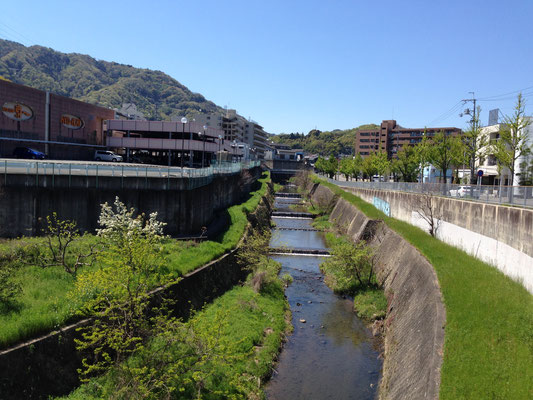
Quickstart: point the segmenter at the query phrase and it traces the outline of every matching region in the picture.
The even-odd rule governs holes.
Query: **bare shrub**
[[[428,225],[428,233],[434,237],[436,236],[441,224],[442,212],[438,206],[438,197],[429,191],[426,191],[421,194],[412,196],[412,210],[416,212]]]

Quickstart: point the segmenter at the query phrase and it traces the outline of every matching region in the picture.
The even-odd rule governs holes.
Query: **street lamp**
[[[236,149],[237,141],[235,140],[233,140],[233,146],[232,146],[234,150],[234,154],[233,157],[234,155],[233,159],[234,157],[234,162],[237,162]]]
[[[202,157],[201,168],[204,168],[205,149],[205,133],[207,129],[207,127],[205,124],[203,127],[203,132],[198,132],[198,135],[203,138],[203,146]]]
[[[221,159],[220,161],[221,155],[221,149],[222,135],[218,135],[219,143],[219,150],[217,158],[217,160],[220,166],[221,162],[220,164]]]
[[[188,121],[186,117],[182,117],[181,119],[182,127],[182,143],[181,162],[181,168],[185,167],[184,166],[184,133],[185,123],[186,125]]]

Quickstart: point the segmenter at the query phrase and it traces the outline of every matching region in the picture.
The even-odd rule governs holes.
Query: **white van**
[[[123,161],[123,157],[119,155],[110,151],[98,150],[96,150],[94,156],[94,160],[97,161],[106,161],[119,162]]]

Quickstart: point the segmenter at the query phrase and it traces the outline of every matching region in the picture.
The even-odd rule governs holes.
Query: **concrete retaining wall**
[[[445,311],[436,274],[431,264],[410,244],[380,221],[370,220],[352,204],[343,199],[338,199],[329,219],[345,234],[351,237],[353,241],[366,240],[368,244],[376,249],[375,265],[378,278],[383,285],[389,303],[385,323],[385,353],[382,379],[380,383],[380,399],[438,399],[444,341]],[[322,192],[330,189],[322,187]]]
[[[50,396],[65,396],[80,384],[76,368],[81,368],[81,360],[83,356],[76,351],[74,339],[81,337],[77,329],[91,322],[92,320],[86,319],[13,347],[0,351],[0,399],[5,400],[32,399],[46,399]],[[248,273],[236,263],[237,248],[229,253],[186,275],[180,280],[150,292],[152,306],[160,304],[163,298],[175,299],[174,316],[187,318],[192,308],[197,309],[221,295],[238,283],[244,280]],[[269,195],[263,198],[255,212],[249,215],[250,227],[267,226],[270,216],[273,187],[269,187]]]
[[[437,208],[442,215],[437,237],[443,241],[457,247],[478,258],[496,267],[508,276],[522,283],[533,294],[533,210],[440,197],[436,197]],[[391,216],[427,230],[427,223],[419,216],[414,207],[416,194],[410,193],[368,189],[345,188],[371,204],[375,196],[389,203]]]
[[[97,227],[97,222],[100,211],[100,204],[107,202],[112,204],[117,196],[130,207],[134,207],[140,213],[158,212],[158,218],[167,223],[165,233],[173,236],[199,233],[213,218],[217,211],[222,210],[240,201],[250,190],[251,186],[257,179],[261,172],[259,168],[244,170],[240,174],[216,176],[210,184],[188,191],[185,184],[173,190],[121,188],[101,184],[100,188],[57,188],[16,185],[4,186],[0,188],[0,237],[32,236],[40,233],[47,216],[56,211],[61,219],[69,219],[77,221],[79,228],[84,231],[94,231]]]

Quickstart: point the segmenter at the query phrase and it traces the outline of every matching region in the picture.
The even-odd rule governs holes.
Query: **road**
[[[240,165],[236,164],[228,166],[220,166],[202,169],[171,167],[156,165],[91,161],[57,160],[25,160],[0,158],[0,174],[52,175],[66,175],[116,177],[147,177],[151,178],[166,177],[176,178],[187,177],[202,177],[209,176],[214,173],[230,173],[240,170]]]

